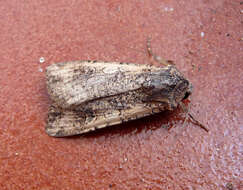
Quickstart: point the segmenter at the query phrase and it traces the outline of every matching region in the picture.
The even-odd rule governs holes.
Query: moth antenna
[[[201,123],[192,116],[191,113],[188,113],[189,117],[191,118],[193,122],[201,128],[205,130],[207,132],[209,132],[209,129],[208,129]]]
[[[183,128],[189,117],[193,122],[193,123],[201,128],[207,132],[209,132],[209,130],[201,123],[193,117],[193,115],[189,112],[189,108],[188,110],[183,102],[180,102],[179,104],[183,110],[186,114],[186,117],[183,123]],[[190,105],[189,106],[190,108]]]
[[[154,54],[153,54],[151,46],[151,37],[148,37],[147,42],[147,50],[151,65],[153,65],[154,62],[158,63],[155,65],[159,64],[160,66],[161,64],[166,66],[170,65],[174,65],[173,61],[169,60],[167,60],[161,57]]]

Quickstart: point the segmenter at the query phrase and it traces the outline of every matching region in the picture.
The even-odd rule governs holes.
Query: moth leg
[[[197,120],[189,113],[188,114],[190,118],[190,120],[191,118],[193,122],[197,125],[203,129],[207,132],[209,132],[209,130],[201,123]]]
[[[151,38],[150,36],[147,40],[147,50],[150,61],[150,64],[153,65],[154,65],[154,62],[156,66],[157,65],[159,64],[159,67],[161,64],[165,66],[171,65],[174,65],[173,61],[169,60],[167,60],[161,57],[154,54],[153,54],[151,46]]]
[[[186,122],[189,118],[193,121],[193,123],[203,129],[207,132],[209,132],[209,130],[201,123],[193,117],[193,115],[189,112],[189,108],[188,110],[183,102],[180,102],[179,104],[183,110],[186,114],[186,117],[183,123],[183,128]]]
[[[188,115],[189,110],[187,108],[183,102],[181,102],[179,103],[180,107],[184,110],[182,111],[186,113],[186,116],[182,126],[184,127],[186,122],[187,122],[188,118],[189,118]]]

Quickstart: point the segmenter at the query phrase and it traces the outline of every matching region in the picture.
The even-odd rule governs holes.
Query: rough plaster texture
[[[26,189],[169,189],[202,190],[240,188],[242,184],[242,157],[243,97],[242,13],[243,7],[241,0],[132,0],[36,0],[30,1],[16,0],[0,1],[0,110],[0,190]],[[50,101],[46,91],[44,70],[46,66],[55,62],[94,59],[98,60],[132,62],[144,64],[149,60],[145,52],[146,38],[151,35],[153,50],[158,54],[175,61],[178,68],[191,80],[195,87],[191,100],[191,112],[210,129],[209,133],[190,123],[183,127],[183,111],[178,109],[173,113],[163,113],[150,117],[85,135],[68,138],[50,138],[44,131],[45,121]],[[45,60],[43,64],[38,61],[41,57]],[[170,130],[166,129],[168,125],[173,126]]]

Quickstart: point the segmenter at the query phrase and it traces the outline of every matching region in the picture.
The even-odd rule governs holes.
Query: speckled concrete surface
[[[0,190],[26,189],[170,189],[200,190],[223,189],[242,189],[242,164],[243,90],[242,18],[243,3],[239,0],[143,0],[69,0],[37,1],[10,0],[0,2],[0,77]],[[47,135],[44,130],[48,107],[50,103],[45,86],[45,67],[55,62],[92,59],[98,60],[132,62],[144,64],[149,61],[145,50],[146,38],[152,35],[152,45],[155,53],[175,61],[177,66],[194,84],[194,93],[191,98],[191,112],[210,129],[209,134],[191,123],[183,127],[183,112],[179,109],[172,113],[163,113],[85,135],[68,138],[54,138]],[[41,57],[45,58],[43,64],[38,61]],[[173,126],[170,130],[166,129],[168,125]]]

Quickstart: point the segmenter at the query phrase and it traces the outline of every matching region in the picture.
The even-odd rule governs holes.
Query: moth
[[[122,123],[128,121],[137,119],[167,110],[175,110],[182,102],[182,100],[187,99],[192,93],[192,85],[175,66],[172,62],[153,55],[148,42],[148,51],[151,62],[148,64],[140,64],[116,62],[90,61],[79,61],[65,62],[53,64],[47,67],[46,74],[47,89],[52,103],[49,110],[46,128],[47,135],[58,137],[77,135],[98,129]],[[197,122],[190,113],[189,117]],[[198,122],[197,124],[202,125]]]

